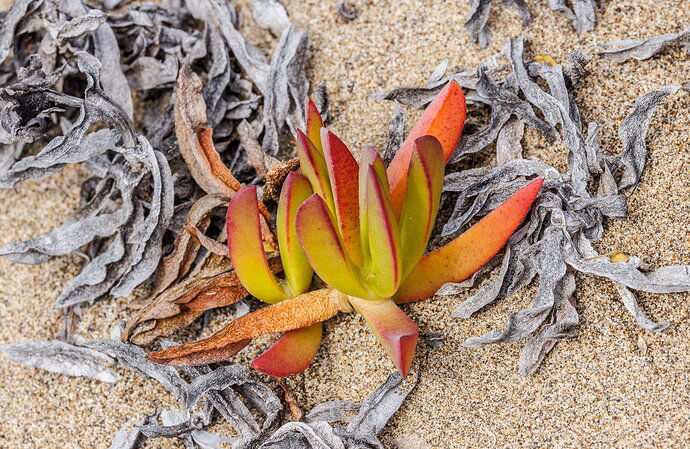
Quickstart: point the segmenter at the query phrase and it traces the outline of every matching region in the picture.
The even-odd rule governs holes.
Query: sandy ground
[[[471,320],[452,319],[451,310],[472,293],[415,304],[406,308],[423,333],[436,332],[446,337],[445,346],[427,351],[419,385],[382,434],[385,447],[405,449],[507,447],[541,448],[600,447],[689,447],[690,438],[690,294],[657,295],[639,294],[641,304],[653,319],[671,321],[669,331],[655,335],[636,326],[607,280],[578,275],[577,301],[582,323],[579,338],[558,344],[534,377],[524,379],[516,374],[520,344],[467,349],[460,345],[465,339],[505,324],[507,314],[530,303],[536,290],[533,286],[484,310]],[[353,148],[365,143],[384,146],[392,104],[370,100],[369,94],[401,85],[422,84],[436,65],[447,57],[451,70],[473,66],[502,47],[506,36],[528,35],[528,56],[548,54],[563,63],[569,51],[580,49],[593,56],[598,43],[617,38],[634,38],[681,30],[690,20],[690,9],[683,0],[606,0],[598,11],[596,30],[578,37],[565,17],[549,10],[543,1],[529,1],[533,17],[532,28],[523,31],[517,12],[497,1],[491,19],[494,40],[484,51],[471,42],[462,25],[470,5],[463,1],[358,1],[359,18],[347,23],[336,15],[332,1],[289,1],[285,2],[292,20],[311,31],[312,47],[311,81],[327,80],[335,119],[332,128]],[[106,448],[120,425],[131,416],[140,417],[157,406],[173,406],[174,400],[156,383],[121,369],[122,380],[114,385],[78,378],[70,378],[15,365],[3,359],[0,369],[0,448]],[[598,249],[602,252],[617,250],[636,255],[654,265],[690,263],[690,94],[678,93],[661,105],[653,118],[647,140],[650,156],[640,186],[629,195],[629,219],[609,223]],[[312,368],[288,382],[304,409],[328,399],[360,400],[394,369],[360,317],[346,316],[328,321],[322,350]],[[637,96],[664,85],[688,81],[690,59],[677,47],[651,60],[618,65],[597,56],[590,65],[592,73],[576,91],[584,122],[595,120],[603,124],[602,149],[613,154],[621,149],[615,132]],[[76,255],[38,266],[13,265],[0,258],[0,343],[53,338],[62,320],[50,304],[81,266]],[[41,183],[29,182],[0,195],[0,244],[35,236],[59,225],[78,204],[78,186],[85,173],[76,167]],[[114,321],[128,317],[127,300],[104,299],[85,311],[78,332],[103,339]],[[560,144],[549,146],[531,130],[524,140],[528,157],[538,157],[564,170],[566,151]],[[154,440],[146,448],[184,447],[176,440]],[[204,335],[218,328],[226,321],[223,311],[216,313]],[[253,31],[254,42],[267,44],[267,38]],[[409,110],[408,125],[419,114]],[[648,345],[646,352],[639,347],[640,338]],[[424,343],[416,356],[424,358]],[[194,331],[176,337],[190,338]]]

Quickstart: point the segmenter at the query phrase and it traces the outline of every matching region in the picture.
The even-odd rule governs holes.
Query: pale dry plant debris
[[[476,347],[486,344],[527,340],[518,363],[521,375],[531,375],[559,340],[576,336],[580,318],[576,309],[575,270],[611,279],[620,293],[622,302],[640,326],[649,331],[661,331],[669,327],[667,322],[656,323],[644,314],[631,290],[659,293],[690,291],[690,266],[677,265],[652,269],[635,257],[614,261],[594,250],[592,243],[603,236],[605,218],[622,219],[627,215],[627,202],[622,190],[633,188],[639,183],[645,164],[647,151],[645,137],[654,110],[661,101],[682,89],[679,85],[663,87],[639,97],[618,131],[623,150],[620,156],[605,156],[599,149],[598,124],[590,122],[585,133],[574,97],[574,90],[579,79],[586,75],[587,58],[580,52],[573,53],[566,67],[524,61],[524,38],[508,40],[504,49],[480,65],[474,74],[466,70],[443,78],[439,86],[431,84],[421,88],[399,88],[377,96],[415,106],[423,105],[425,97],[451,79],[463,79],[470,107],[490,108],[490,122],[477,132],[463,136],[450,161],[457,161],[469,154],[495,148],[498,165],[446,174],[444,186],[447,207],[451,197],[454,209],[442,228],[441,237],[453,236],[461,232],[476,219],[491,211],[535,176],[543,177],[545,182],[528,218],[508,242],[497,277],[474,293],[455,310],[453,316],[468,318],[498,299],[509,296],[538,278],[539,286],[533,306],[510,315],[505,328],[465,340],[465,346]],[[522,140],[525,126],[533,127],[549,140],[561,139],[568,150],[568,172],[563,174],[541,161],[523,159]],[[436,294],[445,295],[456,294],[471,286],[490,270],[486,267],[466,282],[446,285]],[[391,127],[396,128],[398,119],[395,115]],[[599,186],[591,193],[591,185]]]

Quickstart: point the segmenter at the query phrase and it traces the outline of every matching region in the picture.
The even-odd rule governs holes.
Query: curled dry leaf
[[[298,295],[234,320],[207,339],[185,344],[163,351],[149,353],[148,358],[157,363],[172,365],[190,365],[205,364],[226,359],[247,344],[249,340],[267,333],[277,333],[306,327],[312,324],[324,321],[334,316],[341,310],[342,294],[332,288],[326,288]]]
[[[443,227],[442,234],[447,237],[461,232],[474,220],[485,215],[526,183],[530,177],[539,176],[545,179],[543,188],[528,218],[509,240],[496,278],[484,285],[457,308],[453,316],[467,318],[498,299],[509,296],[538,278],[539,283],[533,306],[509,315],[507,326],[464,341],[466,346],[474,347],[486,344],[526,340],[519,362],[519,374],[532,375],[559,340],[576,336],[579,323],[575,292],[575,271],[605,277],[615,282],[625,307],[643,328],[654,331],[664,330],[668,324],[654,322],[643,313],[630,289],[660,293],[690,290],[690,268],[686,266],[669,266],[651,270],[635,257],[606,257],[594,250],[592,243],[603,236],[605,219],[626,217],[627,208],[623,189],[635,187],[640,181],[646,158],[645,137],[653,111],[662,100],[680,90],[680,86],[664,87],[640,96],[618,131],[623,150],[621,155],[607,156],[601,151],[597,134],[599,126],[593,123],[584,131],[573,91],[577,79],[585,74],[584,68],[587,58],[580,53],[571,54],[566,71],[559,65],[525,63],[523,59],[523,38],[509,40],[502,53],[509,58],[512,70],[499,82],[482,77],[481,68],[475,84],[477,92],[493,110],[509,104],[508,98],[523,98],[522,111],[537,109],[543,116],[549,130],[556,130],[568,149],[568,172],[564,175],[552,167],[539,161],[522,159],[519,141],[525,124],[533,126],[532,114],[513,112],[511,119],[499,127],[500,132],[488,139],[477,139],[473,151],[484,151],[495,139],[499,166],[483,167],[447,174],[443,190],[458,193],[453,213]],[[445,286],[444,293],[456,292],[461,286]],[[600,186],[596,193],[590,192],[591,182]],[[481,67],[493,66],[495,61],[490,58]],[[461,145],[458,153],[468,150]]]
[[[0,346],[0,351],[6,354],[10,360],[23,365],[39,368],[52,372],[59,373],[69,376],[80,376],[87,377],[104,382],[115,383],[120,377],[110,369],[114,362],[112,358],[98,351],[56,340],[43,342],[29,342],[10,344]]]
[[[154,292],[154,296],[166,289],[189,272],[196,258],[200,247],[198,239],[194,239],[190,233],[181,232],[175,241],[173,252],[164,258],[158,268]],[[195,202],[190,209],[184,221],[183,227],[196,229],[203,233],[210,224],[210,215],[220,208],[227,206],[228,199],[222,194],[211,194],[202,197]]]
[[[638,39],[618,40],[606,42],[602,46],[606,49],[599,53],[610,58],[619,63],[632,58],[639,60],[647,60],[671,45],[682,44],[686,45],[687,52],[690,53],[690,25],[680,32],[666,34],[643,39]]]
[[[180,151],[194,180],[209,194],[222,194],[229,198],[242,186],[224,164],[214,146],[212,139],[212,131],[207,125],[206,105],[202,93],[202,82],[189,66],[183,66],[178,73],[175,107],[175,131],[179,144]]]

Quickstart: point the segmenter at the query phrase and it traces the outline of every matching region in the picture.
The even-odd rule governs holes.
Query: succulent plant
[[[465,99],[461,86],[452,81],[438,95],[426,110],[387,168],[374,148],[364,145],[358,162],[343,142],[323,125],[319,112],[310,100],[307,104],[306,131],[296,133],[301,172],[291,172],[285,180],[279,202],[276,223],[280,258],[285,278],[276,277],[265,251],[261,231],[259,203],[255,187],[243,188],[233,196],[228,208],[227,221],[229,255],[238,277],[248,292],[271,305],[237,319],[207,339],[148,354],[154,362],[175,365],[199,364],[226,359],[244,347],[251,339],[267,333],[285,332],[274,345],[253,361],[252,367],[272,376],[286,376],[301,372],[309,366],[317,353],[322,335],[322,322],[341,312],[358,312],[364,317],[402,375],[406,375],[411,365],[419,333],[418,327],[397,305],[431,297],[445,282],[459,282],[469,277],[499,251],[523,220],[541,187],[542,179],[535,179],[465,232],[441,248],[425,253],[439,207],[445,166],[461,135],[465,117]],[[315,272],[327,287],[311,290]]]

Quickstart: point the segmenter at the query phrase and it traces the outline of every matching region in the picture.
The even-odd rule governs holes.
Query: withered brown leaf
[[[250,339],[269,333],[276,333],[305,327],[315,323],[324,321],[334,316],[341,311],[343,300],[343,295],[332,288],[324,288],[299,295],[285,300],[236,319],[208,338],[148,354],[147,358],[157,363],[176,366],[206,364],[227,359],[247,344]]]
[[[175,241],[173,252],[163,259],[157,271],[154,296],[168,288],[179,279],[189,272],[200,248],[199,240],[186,232],[181,232]],[[210,194],[202,197],[195,202],[190,209],[184,222],[183,228],[194,228],[203,233],[209,226],[211,213],[217,209],[227,205],[228,201],[226,196],[219,194]]]
[[[175,131],[179,144],[179,148],[193,178],[202,189],[210,194],[219,193],[230,197],[242,186],[221,160],[213,144],[212,137],[212,131],[207,124],[206,106],[202,93],[202,84],[200,78],[192,71],[190,67],[185,65],[179,70],[176,88],[175,113]]]

